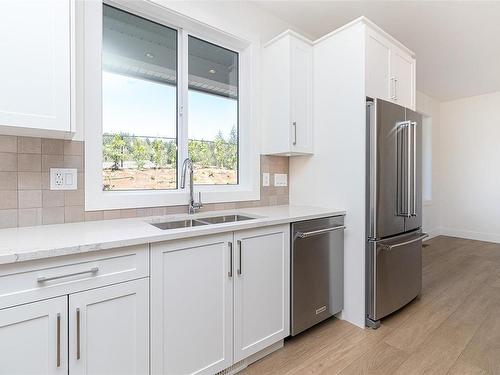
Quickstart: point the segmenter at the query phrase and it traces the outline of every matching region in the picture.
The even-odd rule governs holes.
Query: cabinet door
[[[394,87],[394,102],[400,105],[411,109],[415,109],[415,60],[409,55],[399,51],[398,49],[393,49],[391,52],[391,75],[395,78]]]
[[[95,289],[69,295],[69,374],[74,375],[123,375],[128,374],[141,375],[148,374],[149,370],[149,282],[147,278]]]
[[[251,355],[284,338],[289,335],[289,290],[290,250],[289,225],[235,232],[235,267],[236,272],[234,285],[235,289],[234,316],[234,358],[236,362]]]
[[[67,297],[65,296],[0,310],[0,373],[12,375],[62,375],[68,373],[67,356],[67,345],[68,341],[67,332]]]
[[[263,88],[262,93],[263,97],[262,104],[262,130],[263,134],[262,141],[263,152],[267,154],[286,154],[290,152],[291,139],[290,134],[291,121],[290,96],[290,62],[289,37],[284,37],[263,48],[263,67],[262,71],[263,77],[262,84]]]
[[[291,151],[299,153],[312,153],[313,149],[312,140],[313,136],[312,129],[312,47],[305,42],[296,38],[290,38],[290,75],[291,122],[290,126]]]
[[[366,45],[366,90],[367,96],[374,98],[380,98],[386,100],[392,100],[390,82],[391,84],[390,67],[390,60],[391,50],[389,45],[381,38],[369,31],[367,34]]]
[[[232,365],[232,328],[233,278],[230,265],[232,234],[222,234],[185,240],[175,241],[152,245],[151,264],[151,297],[154,302],[151,309],[152,355],[152,374],[214,374]]]
[[[70,131],[70,48],[72,0],[45,0],[31,1],[5,0],[0,2],[0,50],[4,52],[0,61],[0,126],[31,128],[47,130]]]

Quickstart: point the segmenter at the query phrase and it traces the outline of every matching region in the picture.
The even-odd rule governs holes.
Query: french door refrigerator
[[[367,226],[366,265],[367,295],[366,308],[367,312],[366,325],[376,329],[380,324],[380,319],[401,308],[420,294],[422,281],[422,262],[421,257],[422,241],[427,235],[421,232],[422,218],[422,194],[421,190],[422,162],[421,148],[422,130],[422,116],[407,108],[379,99],[367,98],[366,109],[367,133]]]

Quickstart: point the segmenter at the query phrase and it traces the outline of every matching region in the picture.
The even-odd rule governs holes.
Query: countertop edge
[[[4,250],[0,255],[0,265],[44,259],[70,255],[86,253],[144,244],[162,242],[222,233],[230,231],[236,231],[283,224],[332,216],[341,216],[346,214],[346,210],[332,210],[323,208],[303,207],[308,210],[317,209],[321,211],[286,216],[264,217],[258,213],[266,210],[271,211],[290,206],[276,206],[276,208],[270,207],[255,208],[207,212],[205,215],[213,216],[218,212],[234,212],[252,214],[258,217],[254,220],[194,227],[188,229],[184,228],[165,231],[158,229],[158,233],[151,233],[141,236],[119,239],[113,239],[97,242],[71,246],[54,246],[37,249],[21,251],[11,250]],[[173,220],[187,215],[169,215],[159,218],[149,217],[112,220],[118,224],[123,220],[122,223],[134,221],[139,225],[143,224],[149,228],[149,223],[160,219]],[[62,228],[68,224],[58,224]],[[104,221],[108,223],[112,221]]]

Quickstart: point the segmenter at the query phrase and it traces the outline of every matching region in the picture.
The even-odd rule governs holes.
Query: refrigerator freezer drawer
[[[379,320],[404,306],[420,294],[422,283],[422,240],[427,236],[418,231],[407,234],[401,235],[378,241],[368,241],[368,248],[369,269],[368,280],[368,317],[375,321]]]

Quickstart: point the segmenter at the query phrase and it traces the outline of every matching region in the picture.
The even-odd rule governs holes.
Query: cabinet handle
[[[60,313],[57,314],[56,331],[56,347],[57,345],[56,354],[56,366],[60,368],[61,362],[61,317]]]
[[[296,145],[297,143],[297,124],[295,120],[292,124],[294,131],[293,145]]]
[[[397,78],[395,76],[394,81],[394,100],[398,100],[397,90],[398,82]]]
[[[392,76],[390,78],[390,99],[395,100],[395,78],[396,77]]]
[[[237,242],[239,253],[239,264],[238,269],[237,271],[238,275],[242,275],[242,242],[241,240],[237,240]]]
[[[230,266],[228,274],[228,277],[230,277],[230,279],[233,275],[233,246],[232,242],[228,242],[229,252],[230,262]]]
[[[98,267],[94,267],[90,269],[83,271],[72,273],[61,275],[49,277],[42,276],[37,278],[37,283],[41,283],[58,279],[75,276],[81,275],[89,273],[94,274],[98,273],[99,269]]]
[[[76,359],[79,360],[81,356],[80,347],[80,310],[78,307],[76,310],[76,341],[77,339],[76,348]]]

